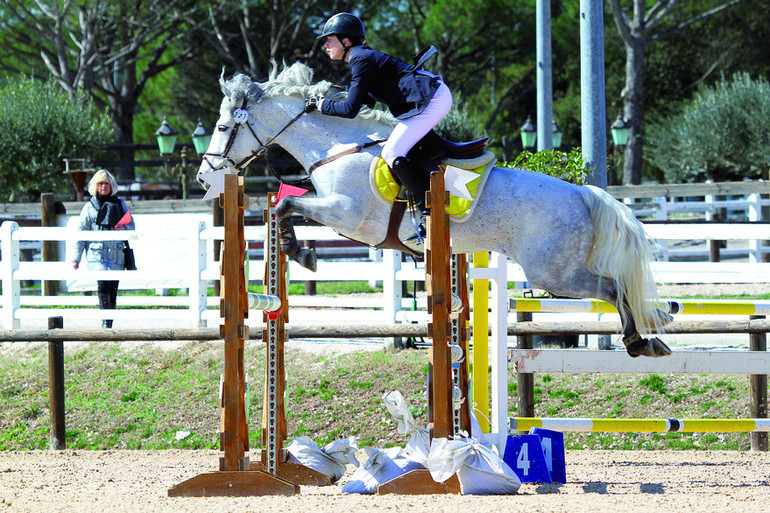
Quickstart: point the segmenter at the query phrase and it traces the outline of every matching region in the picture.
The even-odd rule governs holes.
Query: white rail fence
[[[59,241],[65,245],[83,238],[83,233],[69,227],[20,227],[16,222],[4,222],[0,228],[2,294],[2,326],[6,329],[18,328],[23,319],[42,319],[50,316],[52,307],[69,307],[56,312],[66,318],[101,319],[95,296],[39,296],[21,295],[22,282],[32,280],[67,281],[70,291],[95,290],[95,280],[120,280],[120,291],[165,288],[187,289],[187,296],[121,296],[114,319],[138,320],[153,318],[176,318],[193,327],[205,326],[207,321],[219,320],[218,310],[208,308],[219,304],[219,298],[207,296],[208,288],[219,278],[220,268],[213,255],[213,241],[223,239],[223,229],[210,227],[199,218],[182,226],[168,226],[149,216],[136,215],[137,230],[118,232],[88,232],[88,240],[128,240],[135,250],[139,271],[87,271],[84,265],[76,272],[66,257],[57,262],[21,261],[20,248],[30,241]],[[312,273],[290,262],[289,281],[383,281],[383,295],[375,298],[343,297],[334,298],[302,297],[292,298],[292,307],[316,307],[375,308],[369,320],[389,322],[413,320],[408,312],[414,301],[402,296],[402,282],[425,280],[423,264],[403,260],[400,252],[386,250],[380,260],[341,261],[319,260],[317,273]],[[653,262],[653,272],[659,283],[770,283],[770,263],[746,262]],[[755,243],[770,238],[770,224],[736,224],[645,225],[650,237],[659,240],[733,240]],[[297,234],[300,240],[343,240],[326,227],[298,227]],[[518,264],[508,262],[505,271],[508,282],[526,283],[526,277]],[[264,266],[262,261],[251,261],[249,267],[249,280],[261,282]],[[264,227],[245,227],[247,241],[264,240]],[[424,309],[425,301],[417,300],[417,308]]]

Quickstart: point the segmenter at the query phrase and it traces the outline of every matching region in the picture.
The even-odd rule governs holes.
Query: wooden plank
[[[169,488],[168,497],[219,497],[223,496],[234,497],[280,495],[288,496],[297,494],[301,491],[299,486],[283,479],[260,471],[250,471],[223,471],[200,474]]]
[[[240,258],[241,252],[238,227],[240,215],[238,197],[238,175],[226,175],[223,205],[225,216],[224,225],[226,229],[222,267],[223,310],[224,324],[222,328],[225,342],[224,355],[224,373],[223,404],[225,412],[225,427],[220,448],[224,453],[222,471],[236,471],[243,470],[244,446],[241,439],[241,423],[246,422],[242,417],[241,403],[243,394],[240,385],[239,358],[240,346],[239,342],[242,317],[239,313],[241,287],[239,281],[241,262]]]
[[[770,182],[759,180],[760,181],[720,182],[707,184],[703,183],[695,184],[662,184],[619,186],[608,186],[607,191],[616,198],[639,198],[672,197],[680,197],[714,195],[743,195],[756,193],[765,194],[770,194]]]
[[[561,373],[661,373],[754,374],[767,373],[770,369],[770,352],[743,351],[674,351],[670,356],[659,358],[630,358],[624,349],[615,351],[573,349],[569,350],[555,349],[515,349],[509,351],[512,357],[511,362],[517,372],[526,373],[538,372]]]
[[[427,228],[426,251],[426,274],[429,302],[429,312],[432,316],[432,323],[429,328],[429,335],[433,342],[429,352],[429,425],[431,438],[448,438],[453,435],[452,385],[451,358],[448,345],[449,341],[450,287],[450,246],[447,216],[443,207],[446,201],[443,172],[432,172],[428,206],[432,209]]]
[[[455,474],[446,481],[441,483],[434,481],[428,469],[415,469],[378,486],[377,494],[381,495],[388,494],[414,495],[433,494],[461,494],[458,476]]]

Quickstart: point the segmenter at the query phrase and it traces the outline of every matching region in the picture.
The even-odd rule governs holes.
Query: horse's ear
[[[224,78],[225,68],[223,65],[221,74],[219,79],[220,87],[222,91],[223,94],[229,98],[231,98],[231,93],[229,89],[227,88],[226,83]]]

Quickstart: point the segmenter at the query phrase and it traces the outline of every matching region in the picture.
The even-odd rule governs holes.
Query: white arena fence
[[[22,281],[63,281],[68,292],[95,290],[96,280],[119,279],[121,291],[177,288],[187,290],[187,296],[121,296],[115,319],[140,320],[152,317],[181,319],[190,327],[206,326],[207,321],[218,319],[218,310],[208,308],[218,306],[220,298],[207,296],[208,289],[219,276],[220,268],[213,255],[214,241],[223,239],[223,229],[211,227],[210,213],[135,214],[136,230],[116,232],[88,232],[88,240],[128,240],[135,251],[138,271],[87,271],[84,264],[76,272],[69,261],[69,248],[84,235],[76,229],[77,217],[64,218],[60,227],[19,227],[18,223],[5,221],[0,228],[0,277],[2,281],[2,328],[17,329],[23,319],[44,319],[51,315],[53,307],[65,306],[56,312],[66,318],[101,319],[95,296],[40,296],[22,295]],[[414,300],[402,297],[402,282],[423,281],[425,276],[423,263],[403,259],[400,252],[387,250],[383,252],[370,252],[370,258],[355,260],[319,260],[317,273],[312,273],[291,262],[289,266],[289,280],[293,282],[312,281],[379,281],[383,283],[383,295],[375,298],[348,297],[324,298],[314,296],[293,298],[292,305],[296,307],[372,308],[371,320],[381,322],[413,322],[426,320],[424,299]],[[757,261],[741,262],[664,262],[653,263],[653,271],[659,283],[770,283],[770,264]],[[658,240],[734,240],[759,245],[761,240],[770,239],[770,225],[760,223],[748,225],[710,223],[706,224],[686,224],[644,225],[651,237]],[[59,241],[60,262],[21,261],[21,249],[33,241]],[[300,240],[345,240],[328,228],[299,226],[296,233]],[[507,262],[504,271],[507,281],[527,287],[526,277],[518,264]],[[249,281],[261,283],[264,262],[251,260],[249,267]],[[262,241],[265,235],[263,226],[250,226],[245,228],[246,241]],[[479,278],[482,271],[472,270],[471,278]]]

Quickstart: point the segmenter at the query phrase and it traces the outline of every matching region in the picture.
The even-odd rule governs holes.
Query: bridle
[[[236,121],[222,153],[205,152],[202,156],[202,160],[208,164],[212,171],[217,171],[231,167],[240,172],[255,160],[264,156],[271,175],[282,183],[289,185],[298,185],[307,181],[314,170],[341,157],[361,151],[366,148],[386,141],[388,139],[382,139],[368,142],[343,151],[315,163],[309,167],[307,176],[298,180],[285,180],[275,171],[269,159],[268,149],[270,144],[307,112],[304,109],[288,122],[284,127],[268,140],[263,143],[258,136],[249,122],[246,109],[248,100],[244,99],[240,110],[246,112],[244,121]],[[228,155],[238,134],[240,127],[245,125],[259,145],[259,147],[237,163]],[[216,157],[221,159],[219,167],[215,167],[207,157]]]
[[[202,160],[208,164],[212,171],[218,171],[230,167],[234,168],[236,172],[240,172],[255,160],[264,155],[265,156],[268,168],[273,176],[283,183],[290,184],[299,184],[308,180],[309,176],[299,180],[293,181],[288,181],[283,179],[276,173],[271,164],[268,155],[268,146],[280,135],[300,118],[305,113],[304,109],[288,122],[284,127],[268,140],[263,143],[254,130],[249,122],[247,117],[241,122],[236,121],[222,153],[207,152],[202,155]],[[235,162],[229,155],[229,153],[242,125],[246,127],[259,145],[257,149],[253,151],[239,162]],[[207,157],[216,157],[221,159],[219,167],[215,167]],[[246,112],[247,102],[245,98],[240,109],[240,110]]]

